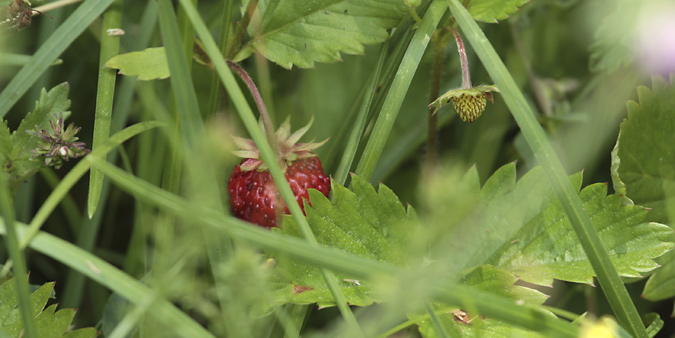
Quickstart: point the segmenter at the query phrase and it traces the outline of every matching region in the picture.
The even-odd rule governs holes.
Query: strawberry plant
[[[675,181],[675,69],[671,45],[675,8],[668,1],[484,0],[253,0],[237,1],[9,0],[0,3],[0,236],[0,336],[19,337],[476,337],[668,337],[673,334]]]

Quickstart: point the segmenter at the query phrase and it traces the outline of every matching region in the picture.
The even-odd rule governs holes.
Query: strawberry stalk
[[[275,153],[275,154],[279,154],[279,150],[275,134],[275,129],[260,93],[256,85],[246,71],[236,63],[230,61],[226,61],[231,70],[237,74],[244,82],[250,91],[259,110],[263,126],[263,130],[270,145]]]
[[[462,89],[468,89],[472,87],[470,74],[468,64],[468,60],[466,52],[462,39],[457,30],[453,30],[453,34],[457,45],[458,51],[460,58],[460,62],[462,70]]]

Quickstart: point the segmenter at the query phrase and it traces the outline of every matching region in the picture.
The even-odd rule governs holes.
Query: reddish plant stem
[[[251,93],[258,108],[263,123],[264,131],[270,145],[275,152],[278,153],[278,147],[275,136],[275,130],[272,122],[266,107],[259,91],[252,79],[244,69],[236,63],[232,62],[228,60],[227,63],[231,70],[237,74],[245,83]]]
[[[462,39],[457,30],[453,30],[453,34],[457,45],[458,51],[460,58],[460,62],[462,70],[462,89],[468,89],[472,87],[469,69],[468,64],[468,59],[466,54],[466,50],[463,43]]]

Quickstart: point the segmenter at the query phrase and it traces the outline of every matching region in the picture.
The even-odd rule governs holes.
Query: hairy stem
[[[457,45],[462,71],[462,89],[468,89],[472,87],[469,68],[468,61],[465,48],[462,39],[457,30],[453,30],[453,34]]]
[[[244,82],[253,96],[255,102],[259,110],[260,114],[268,141],[276,153],[278,153],[278,146],[274,134],[275,130],[272,122],[266,107],[259,91],[252,79],[244,69],[236,63],[227,60],[228,67],[241,78]]]

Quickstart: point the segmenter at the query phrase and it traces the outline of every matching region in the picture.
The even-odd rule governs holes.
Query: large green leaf
[[[537,168],[529,172],[517,181],[514,163],[504,166],[492,175],[480,190],[475,167],[465,176],[461,185],[455,180],[431,181],[430,188],[422,202],[427,209],[423,231],[419,231],[415,214],[405,210],[391,190],[381,185],[378,194],[368,183],[353,175],[353,192],[334,183],[334,199],[332,203],[317,192],[310,194],[313,207],[306,207],[308,220],[319,242],[354,254],[401,265],[407,263],[407,257],[418,259],[423,252],[415,250],[420,238],[426,237],[426,242],[433,247],[431,258],[440,261],[445,271],[451,274],[459,274],[484,264],[489,264],[505,270],[528,282],[549,286],[554,279],[588,283],[592,283],[593,270],[542,170]],[[593,184],[579,193],[586,210],[593,216],[592,220],[621,275],[636,277],[659,266],[652,260],[673,248],[673,244],[665,241],[672,231],[669,227],[656,223],[641,223],[648,209],[640,206],[623,206],[619,195],[607,195],[606,184]],[[280,288],[279,295],[282,302],[331,304],[332,300],[318,269],[279,257]],[[338,276],[343,282],[344,294],[353,305],[367,305],[379,299],[367,281],[355,281],[349,276]],[[294,224],[288,217],[283,224],[284,233],[299,236]],[[581,173],[569,177],[578,188],[581,184]],[[452,200],[449,195],[456,195],[462,198]]]
[[[414,232],[418,225],[415,212],[410,208],[406,211],[394,193],[384,185],[380,185],[379,193],[366,181],[353,174],[352,179],[352,191],[337,184],[333,184],[334,203],[317,191],[310,190],[311,207],[305,206],[307,217],[318,242],[343,250],[350,253],[399,265],[404,264],[410,243],[408,235]],[[321,306],[333,305],[333,299],[318,268],[282,257],[277,257],[277,268],[280,288],[278,292],[281,301],[302,304],[317,302]],[[363,306],[368,305],[378,300],[369,281],[357,281],[351,276],[336,274],[341,282],[344,295],[350,304]],[[291,217],[284,217],[283,230],[288,235],[300,237],[297,227]]]
[[[138,76],[138,80],[144,80],[163,79],[168,78],[170,74],[166,57],[166,51],[162,46],[155,48],[150,48],[140,51],[117,55],[106,62],[105,66],[114,69],[118,69],[120,74],[131,76]]]
[[[585,254],[562,209],[556,201],[546,205],[507,243],[500,248],[488,262],[511,271],[526,281],[542,285],[551,284],[554,278],[574,282],[592,283],[593,270]],[[639,206],[621,206],[621,196],[615,195],[607,196],[607,188],[605,184],[598,183],[588,186],[579,193],[585,207],[606,248],[607,248],[620,275],[631,277],[641,277],[641,273],[651,271],[659,266],[653,259],[672,249],[673,244],[665,241],[672,232],[669,227],[658,223],[641,223],[647,212],[646,208]]]
[[[675,131],[675,87],[671,86],[675,80],[675,76],[671,76],[669,85],[660,77],[654,77],[652,91],[643,86],[637,89],[639,102],[628,102],[628,116],[622,124],[619,136],[612,157],[612,176],[615,189],[618,193],[623,194],[633,202],[651,208],[649,220],[672,223],[675,200]],[[664,265],[652,275],[645,286],[644,295],[646,299],[657,300],[675,297],[675,252],[670,252],[657,261]]]
[[[75,313],[74,309],[63,309],[56,312],[56,304],[50,306],[45,309],[44,308],[53,290],[54,283],[46,283],[30,295],[31,311],[35,317],[35,323],[37,334],[40,338],[63,337],[96,337],[97,331],[93,328],[88,328],[80,329],[68,332]],[[18,306],[18,299],[16,293],[14,280],[11,279],[0,285],[0,333],[4,333],[10,337],[20,337],[23,329],[23,325],[21,319]]]
[[[505,19],[517,11],[519,7],[528,2],[528,0],[472,0],[468,5],[467,9],[474,19],[480,21],[495,23],[499,20]]]
[[[288,69],[295,65],[302,68],[312,68],[315,62],[335,62],[341,60],[340,52],[351,54],[364,54],[364,44],[374,44],[384,42],[388,37],[387,29],[397,26],[402,18],[408,13],[401,0],[315,0],[311,1],[268,1],[276,5],[270,5],[265,1],[259,1],[259,8],[262,19],[253,21],[249,27],[250,42],[235,56],[234,61],[241,61],[255,51],[261,53],[270,60]]]
[[[488,180],[480,191],[478,207],[466,221],[449,230],[448,241],[443,244],[453,248],[452,257],[453,270],[459,271],[483,264],[489,264],[508,270],[526,281],[542,285],[550,285],[554,279],[592,283],[593,270],[565,214],[541,169],[536,167],[516,182],[515,164],[508,164],[499,169]],[[658,265],[652,260],[668,251],[674,245],[665,241],[672,231],[669,227],[656,223],[641,223],[648,209],[638,206],[621,206],[621,196],[613,195],[607,196],[606,185],[594,184],[581,191],[580,196],[587,212],[592,215],[592,222],[598,231],[605,246],[611,253],[618,271],[623,276],[639,276],[644,272],[655,269]],[[440,215],[436,219],[450,219],[439,204],[433,207]],[[581,185],[581,175],[577,174],[569,177],[577,188]],[[427,199],[425,203],[429,204],[447,199],[443,195]],[[433,190],[448,191],[455,187],[439,185]],[[476,181],[472,186],[479,183],[476,175],[466,177]]]

